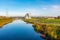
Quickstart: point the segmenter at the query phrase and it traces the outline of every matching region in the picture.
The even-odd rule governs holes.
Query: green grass
[[[11,22],[15,19],[12,18],[7,18],[9,19],[0,19],[0,27],[2,27],[2,26]]]
[[[48,23],[60,23],[60,20],[58,19],[50,20],[52,19],[38,19],[39,22]]]

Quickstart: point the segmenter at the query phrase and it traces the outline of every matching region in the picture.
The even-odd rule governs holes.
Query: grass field
[[[2,27],[4,25],[13,21],[13,18],[3,18],[1,19],[0,20],[0,27]]]
[[[39,22],[48,23],[60,23],[60,19],[38,19]]]

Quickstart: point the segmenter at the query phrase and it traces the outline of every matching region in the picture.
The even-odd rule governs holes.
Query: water
[[[41,35],[35,32],[33,26],[32,28],[32,24],[28,24],[21,20],[15,20],[17,21],[13,21],[13,22],[3,26],[4,27],[0,28],[0,40],[42,40],[44,39],[39,36]]]

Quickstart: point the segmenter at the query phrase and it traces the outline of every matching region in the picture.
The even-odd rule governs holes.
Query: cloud
[[[53,11],[60,11],[60,6],[58,5],[53,5],[52,8]]]
[[[44,9],[43,7],[43,10],[47,10],[46,6]]]
[[[60,9],[60,6],[56,5],[53,5],[52,8],[53,9],[55,10]]]
[[[59,8],[59,6],[58,5],[54,5],[51,7],[55,8]]]
[[[50,5],[48,6],[43,6],[40,10],[40,12],[39,12],[41,16],[59,16],[60,14],[60,5]]]
[[[60,5],[51,5],[50,9],[51,15],[55,16],[59,16],[60,14]]]

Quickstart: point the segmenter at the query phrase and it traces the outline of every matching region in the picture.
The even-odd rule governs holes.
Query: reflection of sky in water
[[[24,22],[20,20],[21,21],[18,20],[16,21],[15,21],[12,23],[6,25],[1,28],[0,29],[0,40],[19,40],[17,39],[22,40],[42,40],[42,38],[40,38],[39,34],[37,34],[34,30],[32,26],[32,24],[27,24]]]

